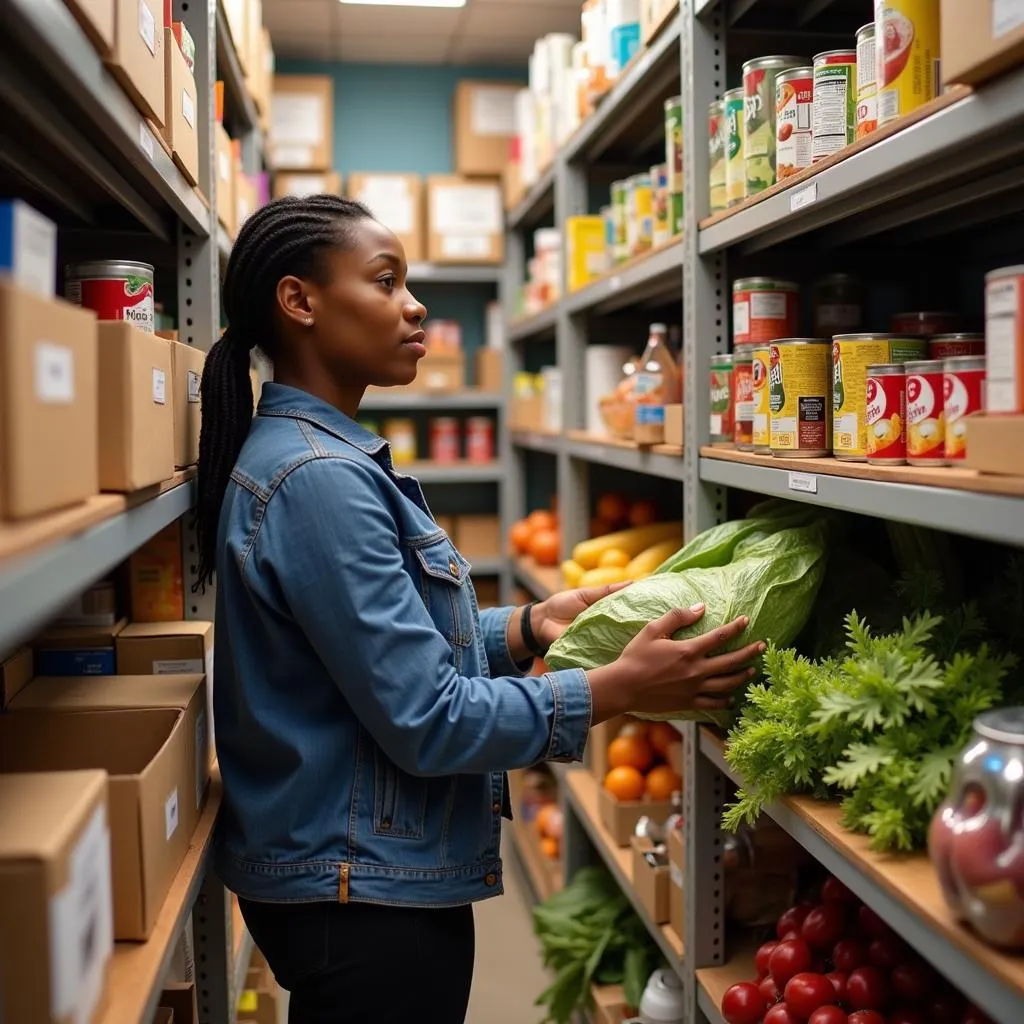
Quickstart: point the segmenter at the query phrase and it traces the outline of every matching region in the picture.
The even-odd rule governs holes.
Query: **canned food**
[[[733,285],[733,346],[771,341],[780,338],[790,337],[796,333],[799,319],[799,285],[793,282],[764,277],[738,278]]]
[[[996,269],[986,274],[986,293],[985,297],[987,356],[987,411],[1003,413],[1024,413],[1024,264]]]
[[[814,330],[816,336],[831,337],[837,334],[851,333],[860,329],[862,317],[862,286],[859,278],[843,273],[834,273],[819,279],[814,285]]]
[[[629,184],[626,180],[613,181],[610,187],[614,234],[612,249],[612,263],[624,262],[628,257],[627,213]]]
[[[601,208],[600,213],[604,223],[605,235],[604,271],[608,270],[613,264],[617,233],[616,212],[614,206],[610,205]]]
[[[877,100],[876,37],[874,21],[861,27],[856,34],[856,45],[857,103],[855,121],[855,137],[859,139],[875,131],[878,125]]]
[[[390,445],[392,460],[395,465],[403,465],[415,462],[418,456],[416,424],[412,419],[402,418],[391,418],[383,422],[383,435]]]
[[[766,343],[753,346],[752,361],[752,399],[753,407],[752,430],[752,450],[759,453],[766,454],[771,452],[769,373],[770,359],[770,345]]]
[[[891,322],[893,332],[900,335],[931,336],[955,332],[958,328],[959,318],[957,314],[946,311],[925,311],[917,312],[898,313],[893,316]]]
[[[450,463],[458,461],[460,456],[459,431],[459,421],[453,417],[435,417],[430,420],[429,430],[430,450],[430,460],[441,463]]]
[[[851,461],[864,461],[868,452],[867,424],[865,402],[868,366],[882,364],[901,364],[911,360],[922,360],[926,354],[926,343],[924,339],[889,335],[860,333],[834,336],[832,343],[832,412],[833,416],[832,449],[836,459]]]
[[[627,258],[637,256],[649,251],[653,243],[653,210],[651,180],[649,174],[641,173],[627,179],[626,212]]]
[[[473,463],[489,463],[493,461],[495,453],[494,444],[494,423],[491,418],[484,416],[474,416],[467,419],[466,426],[466,460]]]
[[[769,368],[770,440],[772,454],[781,457],[816,457],[828,455],[830,450],[829,345],[826,339],[788,338],[773,342],[770,347]]]
[[[100,321],[123,321],[151,335],[155,330],[154,287],[154,267],[148,264],[128,261],[95,261],[66,267],[65,280],[66,298],[71,302],[95,312]]]
[[[944,360],[943,397],[945,418],[945,462],[950,465],[962,463],[966,455],[968,436],[968,416],[985,408],[985,392],[986,358],[976,356],[960,356]]]
[[[840,150],[854,141],[856,130],[857,89],[856,76],[856,52],[852,50],[835,50],[818,53],[813,59],[813,134],[812,161],[817,162]]]
[[[668,186],[671,193],[683,193],[683,103],[681,95],[666,100],[664,104],[665,116],[665,132],[666,162],[668,169]]]
[[[733,443],[734,408],[733,401],[733,382],[734,358],[732,354],[723,353],[711,356],[710,373],[710,440],[713,445],[728,445]]]
[[[961,333],[938,334],[930,338],[928,345],[929,359],[940,360],[962,355],[985,356],[985,335],[980,333]]]
[[[668,170],[666,164],[660,164],[650,168],[652,201],[653,235],[653,245],[658,246],[665,244],[672,236],[669,220]]]
[[[736,88],[725,92],[723,96],[724,110],[725,172],[727,205],[731,207],[740,203],[746,198],[746,182],[744,158],[744,89]]]
[[[753,346],[748,344],[734,347],[734,369],[733,380],[734,410],[733,441],[738,449],[748,451],[753,449],[752,431],[753,399],[752,368]]]
[[[801,66],[788,69],[777,74],[775,85],[776,121],[776,176],[779,181],[811,165],[812,161],[812,131],[813,67]]]
[[[776,177],[776,77],[780,72],[803,65],[804,59],[793,56],[770,55],[753,59],[743,64],[744,112],[744,156],[746,191],[748,196],[761,192],[775,183]]]
[[[940,358],[922,361],[910,361],[905,364],[906,378],[907,458],[908,464],[923,466],[940,466],[945,464],[945,422],[943,389],[944,385],[944,362]]]
[[[920,107],[941,93],[940,68],[940,25],[939,0],[874,0],[876,45],[878,124],[883,125]]]
[[[871,464],[892,465],[906,464],[906,378],[903,364],[876,364],[868,367],[866,386],[867,462]]]
[[[709,107],[708,123],[710,212],[715,212],[727,208],[725,168],[725,124],[724,101],[720,99],[712,102]]]

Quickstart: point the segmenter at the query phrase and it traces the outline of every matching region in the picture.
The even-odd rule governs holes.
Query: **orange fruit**
[[[628,521],[631,526],[638,527],[649,525],[658,521],[658,509],[654,502],[647,500],[637,500],[630,505],[628,516]]]
[[[666,722],[657,721],[651,723],[648,729],[647,738],[656,753],[663,758],[667,756],[668,749],[672,744],[681,742],[681,735],[673,726]]]
[[[558,526],[558,521],[556,516],[549,511],[543,510],[536,510],[528,515],[526,520],[529,524],[532,530],[536,532],[557,530]]]
[[[546,857],[553,860],[558,859],[560,852],[560,844],[557,839],[550,837],[543,837],[540,842],[541,852]]]
[[[538,811],[535,818],[535,825],[542,836],[559,840],[564,830],[564,821],[562,809],[555,803],[543,805]]]
[[[557,531],[541,529],[534,533],[530,541],[529,552],[538,564],[542,566],[558,566],[560,555],[560,537]]]
[[[596,516],[590,520],[589,529],[589,537],[594,538],[601,537],[613,532],[614,526],[601,517]]]
[[[513,547],[518,554],[526,554],[529,549],[529,544],[533,534],[533,530],[526,520],[520,520],[513,525],[510,530],[509,538]]]
[[[610,493],[601,496],[597,502],[595,510],[597,517],[615,525],[625,522],[629,512],[629,505],[627,501],[622,495],[615,493]]]
[[[681,790],[682,786],[681,777],[675,773],[669,765],[659,765],[651,770],[646,777],[646,794],[651,800],[660,801],[666,801],[671,799],[673,792]]]
[[[604,781],[604,787],[612,796],[621,801],[636,801],[642,798],[644,791],[644,778],[640,771],[632,767],[627,766],[613,767],[607,774]]]
[[[620,737],[633,736],[637,736],[646,737],[649,728],[647,723],[633,718],[629,718],[616,735]]]
[[[608,746],[608,763],[611,768],[630,767],[641,773],[646,772],[654,762],[654,751],[645,737],[636,735],[623,736],[619,735]]]

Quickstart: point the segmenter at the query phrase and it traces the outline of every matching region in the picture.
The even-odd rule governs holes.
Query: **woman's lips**
[[[403,341],[403,345],[411,348],[418,358],[426,355],[427,349],[424,343],[426,337],[425,332],[421,330],[413,333]]]

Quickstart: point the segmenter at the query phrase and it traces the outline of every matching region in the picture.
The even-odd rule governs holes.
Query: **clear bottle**
[[[648,342],[636,373],[634,441],[642,445],[663,444],[665,437],[665,405],[678,403],[681,399],[681,375],[668,343],[666,324],[655,323],[650,325]]]

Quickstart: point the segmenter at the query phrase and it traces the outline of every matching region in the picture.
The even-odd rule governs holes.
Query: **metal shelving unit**
[[[468,389],[463,391],[448,393],[418,392],[402,390],[392,391],[374,391],[365,396],[360,406],[360,412],[394,411],[398,410],[415,411],[487,410],[500,408],[504,403],[503,395],[497,393]]]
[[[410,283],[479,284],[492,284],[497,285],[501,283],[503,271],[501,265],[452,265],[423,262],[409,263],[407,279]]]

